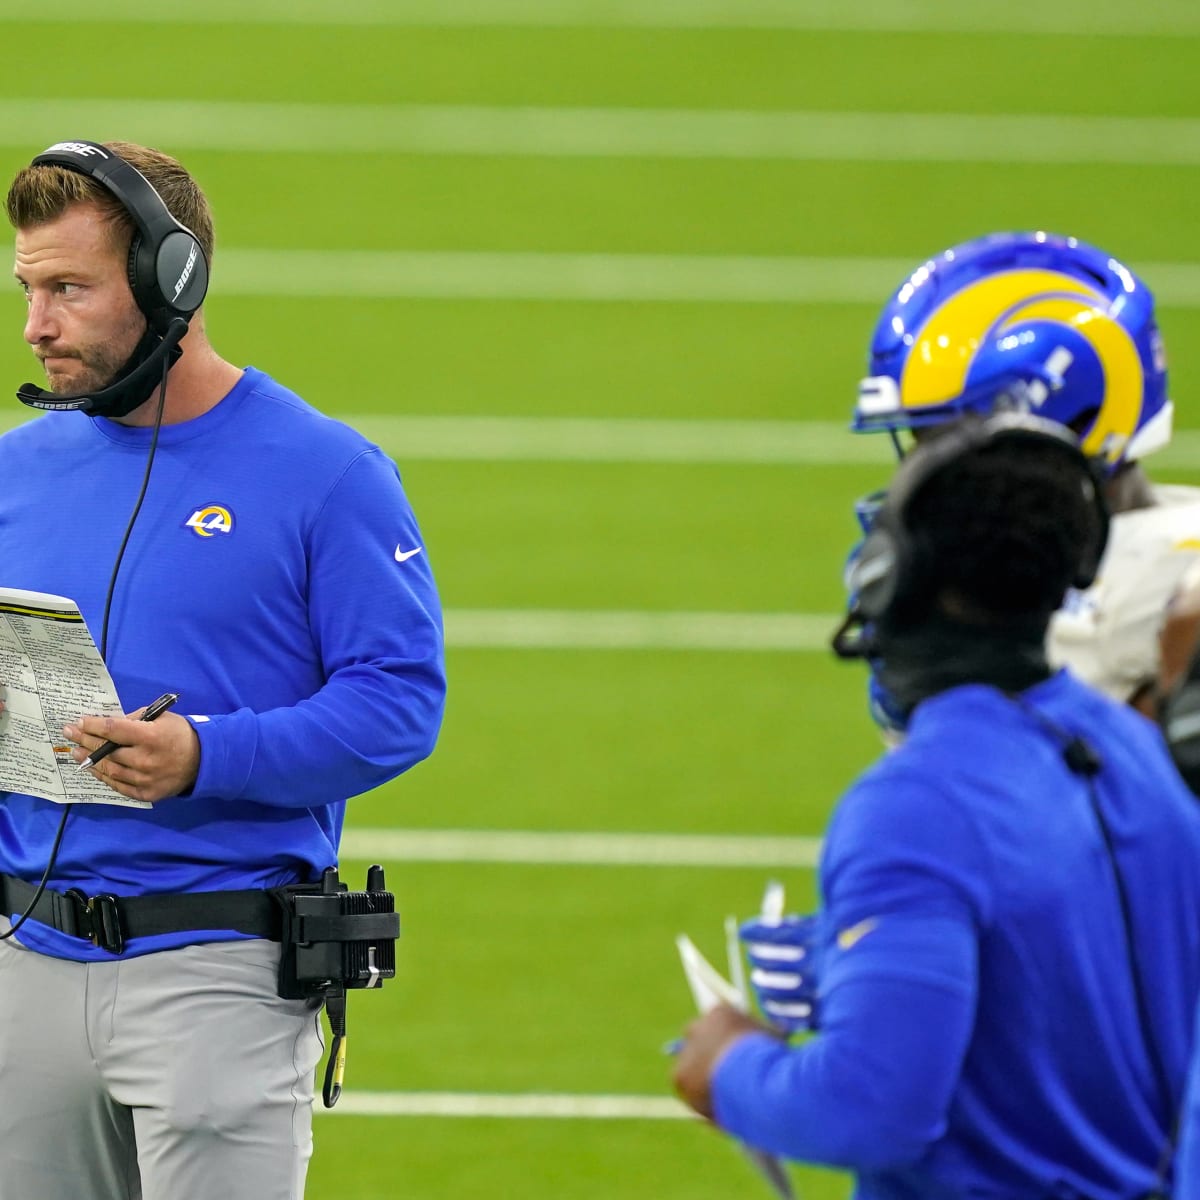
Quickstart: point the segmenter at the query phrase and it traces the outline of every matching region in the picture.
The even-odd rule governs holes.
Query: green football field
[[[826,649],[841,601],[840,566],[855,533],[851,502],[887,479],[889,450],[845,431],[876,310],[909,269],[947,245],[993,229],[1045,227],[1116,251],[1157,290],[1182,429],[1155,477],[1200,483],[1200,251],[1195,238],[1200,159],[1200,16],[1192,0],[1013,0],[396,0],[204,0],[176,7],[142,0],[58,0],[38,22],[29,3],[0,0],[0,33],[10,66],[0,79],[0,177],[54,140],[123,138],[151,143],[184,159],[215,204],[218,242],[206,312],[210,335],[226,358],[260,367],[380,441],[401,465],[446,605],[450,696],[441,744],[430,762],[350,806],[344,865],[353,884],[373,859],[384,862],[404,916],[397,978],[378,995],[352,997],[347,1092],[333,1115],[318,1114],[308,1197],[696,1200],[767,1195],[738,1151],[674,1104],[663,1047],[692,1013],[673,941],[684,930],[722,964],[724,916],[754,912],[768,878],[784,879],[795,907],[814,900],[813,849],[839,792],[878,751],[857,666],[835,663]],[[0,379],[11,389],[38,373],[20,337],[22,301],[14,286],[1,299]],[[847,1197],[846,1176],[798,1166],[793,1177],[805,1198]]]

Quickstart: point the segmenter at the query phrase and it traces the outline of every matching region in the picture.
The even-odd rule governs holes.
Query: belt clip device
[[[400,931],[393,893],[386,890],[383,866],[376,864],[368,868],[365,892],[351,892],[339,878],[336,866],[324,869],[320,883],[292,885],[273,891],[283,913],[278,993],[282,998],[299,999],[317,996],[323,998],[333,1038],[322,1091],[324,1107],[332,1108],[341,1094],[346,1054],[346,989],[380,988],[384,980],[395,977],[395,943]]]

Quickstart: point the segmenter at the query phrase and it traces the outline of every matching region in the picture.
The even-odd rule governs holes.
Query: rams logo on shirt
[[[208,538],[218,533],[227,534],[232,533],[234,520],[232,512],[228,508],[218,505],[207,505],[196,510],[186,519],[185,526],[191,529],[200,537]]]

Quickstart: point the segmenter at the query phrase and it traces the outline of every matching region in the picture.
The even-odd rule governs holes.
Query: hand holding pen
[[[195,784],[199,773],[201,749],[195,722],[201,719],[178,716],[167,711],[179,698],[174,692],[157,699],[138,716],[83,716],[74,724],[63,726],[64,737],[77,744],[71,757],[84,760],[80,765],[91,769],[93,775],[111,789],[132,800],[151,803],[188,794]]]
[[[138,719],[141,723],[153,721],[173,706],[179,700],[179,694],[167,692],[160,696],[149,705]],[[119,748],[121,743],[106,741],[78,764],[79,770],[95,765],[115,750]]]

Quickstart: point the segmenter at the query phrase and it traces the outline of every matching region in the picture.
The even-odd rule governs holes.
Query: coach
[[[38,794],[0,793],[0,1200],[300,1200],[312,1147],[312,1109],[323,997],[336,1039],[345,1013],[329,992],[298,994],[300,941],[326,942],[330,928],[290,921],[297,895],[335,869],[348,800],[397,776],[432,752],[442,718],[445,690],[441,612],[427,553],[395,465],[377,445],[320,412],[264,372],[224,360],[207,337],[203,307],[213,238],[208,200],[176,159],[134,143],[58,142],[17,173],[5,209],[15,231],[15,274],[28,302],[23,335],[45,371],[47,388],[26,384],[17,395],[46,414],[0,436],[0,562],[5,586],[73,598],[94,632],[128,717],[80,714],[65,725],[60,770],[90,763],[103,802],[57,807]],[[167,691],[180,694],[179,710],[140,722],[140,708]],[[3,671],[11,724],[19,691],[9,655]]]

